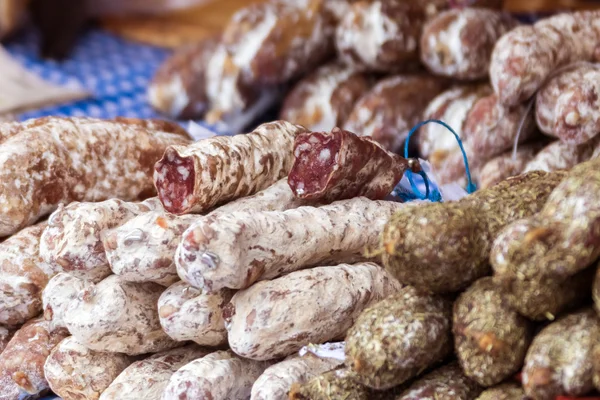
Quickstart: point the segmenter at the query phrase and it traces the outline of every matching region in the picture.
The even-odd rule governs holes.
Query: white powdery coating
[[[365,249],[375,248],[379,241],[380,234],[385,224],[393,214],[406,206],[405,204],[385,201],[373,201],[366,198],[357,198],[335,202],[331,205],[320,207],[302,207],[282,212],[263,212],[233,213],[212,218],[204,218],[195,223],[184,233],[176,254],[176,263],[179,276],[193,286],[209,290],[217,290],[222,288],[243,289],[258,280],[271,279],[293,271],[324,263],[338,263],[362,261],[367,258],[362,255]]]
[[[175,342],[171,340],[161,328],[156,304],[164,288],[154,283],[137,283],[125,282],[116,275],[112,275],[96,285],[91,285],[79,293],[76,299],[71,301],[63,318],[65,324],[73,336],[90,349],[98,351],[120,352],[130,355],[136,355],[170,349],[176,346]]]
[[[559,141],[554,142],[548,145],[538,152],[533,159],[526,164],[523,173],[539,170],[549,172],[560,170],[568,170],[579,164],[592,158],[595,149],[600,140],[597,139],[580,145],[572,145]]]
[[[547,398],[559,395],[579,396],[587,393],[593,389],[593,375],[592,354],[594,345],[600,338],[600,322],[594,310],[589,309],[580,312],[568,315],[549,325],[540,332],[534,339],[526,357],[523,373],[523,384],[527,395],[537,398]],[[547,382],[540,382],[540,376],[546,376]]]
[[[137,361],[128,366],[110,385],[100,396],[99,400],[160,400],[163,393],[172,375],[180,368],[192,361],[205,356],[209,354],[209,350],[193,345],[183,347],[155,354],[143,360]]]
[[[270,364],[263,362],[258,362],[241,358],[229,351],[218,351],[193,361],[179,369],[171,378],[162,396],[162,400],[200,399],[204,400],[215,399],[246,399],[250,397],[252,385]]]
[[[66,273],[59,273],[50,280],[42,293],[43,312],[45,320],[49,321],[49,330],[52,331],[62,328],[66,328],[63,318],[71,301],[76,298],[79,292],[90,286],[93,282],[81,279]]]
[[[22,324],[38,315],[42,308],[41,292],[46,285],[50,275],[50,266],[39,257],[39,239],[46,226],[45,222],[35,226],[24,229],[0,244],[0,324],[14,326]]]
[[[508,105],[515,105],[526,100],[536,92],[552,72],[558,68],[579,61],[590,61],[594,59],[596,46],[600,37],[600,11],[584,11],[583,12],[565,13],[541,20],[533,26],[518,27],[500,38],[493,51],[490,67],[491,82],[502,103]]]
[[[229,342],[232,350],[240,356],[257,360],[268,360],[290,355],[310,343],[321,343],[342,338],[363,310],[399,290],[401,286],[390,274],[381,267],[373,263],[351,265],[343,264],[338,266],[322,267],[295,272],[271,281],[263,281],[235,294],[224,312]]]
[[[189,139],[181,135],[147,129],[134,124],[86,118],[59,118],[49,117],[24,122],[20,133],[4,141],[0,149],[0,236],[6,236],[36,221],[42,216],[51,212],[61,203],[69,203],[73,201],[100,201],[109,198],[120,198],[126,200],[134,200],[153,190],[151,169],[153,161],[158,159],[168,145],[189,143]]]
[[[142,213],[150,211],[147,203],[131,203],[116,199],[112,199],[97,203],[83,203],[75,202],[66,206],[62,205],[48,218],[48,225],[43,234],[40,241],[40,256],[57,272],[67,272],[78,277],[98,282],[111,274],[101,237],[104,231],[115,227]]]
[[[73,337],[67,337],[53,349],[45,363],[44,368],[45,376],[52,391],[59,396],[65,399],[97,399],[100,395],[113,381],[132,361],[128,356],[117,353],[111,353],[97,352],[89,349],[80,343]]]
[[[161,82],[160,84],[154,83],[148,88],[148,100],[150,104],[157,109],[166,112],[172,116],[178,116],[189,106],[190,100],[181,76],[175,73],[168,82]],[[195,106],[201,111],[206,105],[199,105]]]
[[[327,372],[340,366],[343,362],[338,360],[321,358],[309,353],[303,356],[294,355],[266,369],[264,373],[257,379],[252,388],[250,400],[289,400],[288,394],[293,383],[304,383],[321,374]]]
[[[11,331],[10,331],[5,327],[0,325],[0,354],[3,352],[10,339],[12,336]]]
[[[234,292],[226,289],[215,293],[204,293],[200,290],[192,287],[184,282],[178,282],[167,289],[160,297],[158,301],[158,311],[161,325],[166,333],[173,339],[179,341],[193,341],[200,345],[207,346],[218,346],[227,343],[227,333],[222,314],[222,309],[232,297]]]
[[[296,136],[306,131],[303,127],[283,121],[276,121],[260,125],[252,133],[230,137],[223,136],[205,139],[188,146],[172,146],[168,148],[163,159],[156,164],[155,181],[159,196],[166,209],[170,208],[165,202],[169,195],[168,188],[170,184],[162,174],[163,170],[169,167],[174,168],[174,163],[188,157],[193,159],[195,172],[194,193],[183,200],[189,202],[186,212],[201,212],[206,211],[216,205],[242,197],[254,194],[266,188],[287,175],[293,163],[293,144]]]
[[[341,50],[350,49],[358,56],[362,63],[368,66],[376,66],[382,51],[382,46],[387,42],[391,40],[398,41],[404,41],[402,29],[399,28],[403,21],[394,21],[389,16],[384,14],[382,10],[382,2],[377,1],[372,3],[367,6],[359,8],[355,7],[351,8],[339,25],[336,32],[337,47]],[[407,50],[413,50],[417,45],[416,41],[408,40]],[[339,55],[344,59],[345,57],[343,52]],[[357,20],[361,22],[357,25]]]

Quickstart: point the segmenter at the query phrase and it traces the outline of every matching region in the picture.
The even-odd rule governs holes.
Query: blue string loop
[[[424,125],[431,123],[436,123],[443,126],[451,132],[455,137],[462,153],[468,182],[466,190],[469,194],[473,193],[476,189],[476,185],[472,181],[470,170],[466,153],[463,146],[462,141],[457,133],[446,123],[440,120],[431,119],[421,122],[411,129],[407,137],[405,143],[404,156],[407,160],[409,157],[409,145],[410,139],[415,132]],[[431,193],[429,186],[429,180],[426,173],[422,170],[416,173],[422,177],[425,183],[426,190],[426,194],[422,195],[415,184],[412,171],[409,170],[405,173],[414,192],[420,200],[428,199],[432,201],[441,201],[441,197],[439,193]]]

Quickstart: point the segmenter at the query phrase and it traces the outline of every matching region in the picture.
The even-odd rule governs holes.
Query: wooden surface
[[[213,0],[211,3],[194,8],[158,17],[142,17],[108,18],[103,21],[104,28],[130,39],[160,46],[174,48],[191,42],[195,42],[204,38],[220,32],[235,11],[251,3],[261,2],[265,0]],[[600,8],[600,1],[586,0],[506,0],[506,9],[511,12],[521,13],[528,12],[549,12],[559,10]]]

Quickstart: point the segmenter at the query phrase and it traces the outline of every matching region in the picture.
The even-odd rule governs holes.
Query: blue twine
[[[476,185],[472,181],[470,170],[466,153],[463,146],[462,141],[457,133],[446,123],[440,120],[431,119],[431,120],[422,121],[414,127],[409,132],[405,142],[404,157],[408,159],[409,157],[409,141],[413,134],[422,126],[432,122],[443,126],[449,130],[455,137],[458,143],[463,156],[468,182],[466,190],[469,194],[473,193],[476,189]],[[412,171],[406,171],[406,175],[413,190],[420,200],[428,199],[435,202],[441,201],[441,196],[438,192],[430,193],[429,186],[429,180],[426,173],[423,171],[416,173],[423,177],[426,189],[426,194],[423,196],[415,184]]]

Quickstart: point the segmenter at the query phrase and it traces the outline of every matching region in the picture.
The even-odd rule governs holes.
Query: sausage
[[[420,40],[421,60],[433,74],[464,80],[476,80],[488,78],[491,54],[496,43],[500,37],[518,25],[517,21],[508,14],[500,11],[482,8],[465,8],[444,11],[433,18],[425,24]]]
[[[14,333],[13,331],[8,329],[7,327],[1,326],[0,327],[0,354],[3,352],[12,337]]]
[[[91,285],[81,291],[75,299],[68,303],[68,311],[63,317],[63,321],[71,334],[80,342],[91,350],[109,352],[120,352],[131,356],[170,349],[178,345],[162,331],[156,306],[159,298],[164,288],[154,283],[134,283],[122,281],[118,276],[112,275],[95,285]]]
[[[547,326],[535,337],[527,355],[523,375],[523,385],[526,395],[541,400],[552,400],[559,396],[578,396],[586,394],[593,389],[593,374],[592,355],[593,347],[600,339],[600,322],[594,310],[586,309],[581,311],[568,315]]]
[[[382,234],[380,248],[383,252],[383,263],[400,282],[412,285],[422,290],[437,293],[451,293],[463,290],[476,280],[491,273],[489,258],[494,239],[504,227],[515,221],[540,211],[552,192],[567,174],[560,172],[549,173],[541,172],[533,172],[511,178],[491,188],[481,190],[456,202],[436,203],[425,204],[419,207],[398,211],[385,226]]]
[[[68,337],[59,343],[51,352],[44,365],[44,373],[52,391],[64,400],[97,400],[101,394],[112,382],[132,361],[128,356],[117,353],[103,353],[90,350],[80,343],[74,337]]]
[[[515,375],[522,368],[527,350],[533,337],[533,324],[513,310],[503,298],[502,292],[495,286],[491,277],[485,277],[476,282],[460,296],[454,305],[453,320],[453,329],[456,352],[465,375],[482,386],[489,387],[500,383],[506,379]]]
[[[229,345],[234,352],[243,357],[258,360],[270,360],[289,355],[299,350],[308,343],[320,343],[341,338],[352,325],[360,313],[366,308],[399,290],[401,286],[382,268],[372,262],[352,265],[343,264],[335,267],[321,267],[292,273],[277,279],[257,283],[248,289],[236,293],[223,311],[227,329]]]
[[[49,323],[40,318],[33,319],[17,330],[5,349],[0,355],[0,383],[3,389],[8,388],[6,400],[16,400],[30,397],[34,398],[38,395],[42,395],[50,389],[44,374],[44,364],[51,350],[69,334],[65,330],[49,331]]]
[[[324,65],[311,74],[304,78],[293,87],[284,101],[280,115],[280,119],[301,125],[312,131],[329,131],[334,128],[342,126],[348,118],[356,101],[370,89],[370,79],[364,74],[339,63],[333,63]]]
[[[141,123],[110,121],[93,119],[47,117],[23,122],[23,130],[18,134],[4,141],[0,150],[0,202],[5,205],[0,214],[0,236],[6,236],[14,233],[53,211],[61,203],[69,203],[73,201],[100,201],[109,198],[120,198],[124,200],[143,199],[153,194],[152,177],[152,166],[169,144],[189,144],[189,137],[180,133],[171,133],[148,129]]]
[[[452,308],[451,302],[443,298],[422,293],[407,285],[395,294],[376,304],[362,313],[346,336],[346,365],[357,373],[357,380],[361,383],[378,390],[388,389],[401,384],[415,377],[424,370],[445,359],[452,351],[452,334],[451,330]]]
[[[235,199],[253,194],[266,188],[288,174],[293,162],[293,145],[295,137],[306,130],[302,127],[282,121],[278,121],[261,125],[250,134],[230,137],[215,137],[199,141],[189,146],[172,146],[167,149],[162,159],[155,164],[155,182],[160,199],[166,211],[177,214],[206,211],[215,206]]]
[[[152,355],[147,358],[135,362],[130,365],[120,374],[114,380],[102,393],[98,400],[159,400],[171,377],[177,370],[192,361],[205,356],[210,353],[207,350],[194,345],[187,346],[165,351]]]
[[[591,61],[596,59],[596,47],[600,37],[600,31],[596,27],[600,12],[596,11],[584,11],[580,12],[564,13],[541,20],[534,25],[517,27],[502,37],[497,43],[492,54],[490,69],[491,82],[502,103],[508,106],[514,106],[527,100],[539,89],[553,72],[559,68],[580,61]]]
[[[207,87],[206,66],[213,55],[219,43],[219,38],[211,37],[194,44],[190,45],[178,50],[163,63],[154,76],[148,90],[148,98],[151,105],[157,110],[174,118],[183,119],[194,119],[202,116],[209,109],[209,101],[207,93]]]
[[[242,212],[205,218],[193,224],[184,234],[176,254],[177,271],[181,278],[193,286],[213,292],[222,288],[241,289],[248,287],[258,280],[270,279],[307,267],[329,263],[357,262],[371,259],[363,252],[377,244],[381,230],[390,216],[407,205],[388,201],[372,201],[365,198],[358,198],[339,202],[318,208],[306,207],[280,212]],[[353,229],[347,229],[350,222]]]
[[[464,375],[458,363],[455,362],[439,368],[431,372],[419,379],[395,399],[400,400],[474,400],[482,391],[481,387],[475,382]]]
[[[448,88],[450,82],[444,79],[424,74],[416,75],[397,75],[382,79],[368,92],[356,102],[344,125],[344,129],[355,133],[361,136],[370,136],[388,150],[399,154],[410,129],[422,119],[425,108],[435,97]]]
[[[570,145],[560,141],[555,141],[549,144],[537,153],[533,159],[525,166],[524,172],[535,171],[546,171],[548,172],[560,170],[568,170],[581,163],[588,160],[593,156],[595,149],[600,141],[596,138],[588,142],[578,145]]]
[[[17,326],[39,315],[42,309],[42,303],[41,294],[48,281],[50,274],[50,266],[39,257],[39,239],[46,226],[45,222],[25,229],[0,243],[0,324],[11,326]]]
[[[540,141],[520,146],[516,154],[516,158],[513,158],[513,152],[509,151],[493,158],[484,164],[479,173],[479,188],[484,189],[489,188],[510,177],[519,175],[524,171],[526,166],[545,145],[546,141]]]
[[[57,329],[67,329],[64,320],[64,316],[68,311],[68,307],[71,301],[75,299],[81,291],[93,284],[92,281],[81,279],[66,273],[59,273],[50,280],[44,289],[42,293],[43,315],[45,320],[49,322],[49,330],[53,331]]]
[[[148,202],[138,203],[131,203],[116,199],[113,199],[98,203],[82,203],[76,202],[65,206],[61,204],[55,212],[49,216],[47,227],[40,240],[40,255],[45,261],[59,272],[67,272],[74,276],[98,282],[111,274],[101,239],[101,235],[105,230],[113,228],[142,213],[147,212],[152,208],[160,207],[160,203],[155,199]]]
[[[289,395],[289,400],[330,400],[337,399],[360,400],[368,400],[373,399],[375,393],[367,387],[358,383],[355,379],[355,374],[347,368],[338,368],[318,376],[306,382],[301,383],[297,381],[291,388]]]
[[[184,282],[178,282],[167,289],[160,297],[158,301],[158,312],[163,330],[173,339],[179,341],[193,341],[200,345],[207,346],[219,346],[227,343],[227,332],[222,315],[223,308],[231,299],[235,292],[225,289],[215,293],[204,293],[200,290],[192,287]]]
[[[295,160],[288,176],[289,185],[296,197],[321,201],[326,203],[363,196],[375,200],[381,200],[387,197],[402,178],[409,165],[408,160],[386,150],[371,138],[358,136],[353,133],[335,127],[330,133],[318,132],[300,134],[294,142],[294,152]]]
[[[184,215],[178,216],[162,211],[152,211],[134,218],[121,226],[103,233],[103,241],[107,259],[113,272],[126,281],[137,282],[146,282],[150,281],[169,286],[179,280],[174,261],[176,249],[185,230],[189,228],[193,223],[204,217],[196,215]],[[286,179],[282,179],[266,189],[252,196],[244,197],[226,204],[212,211],[210,215],[225,214],[240,211],[282,211],[299,207],[305,205],[318,204],[313,201],[296,198],[290,188]]]
[[[525,396],[525,392],[521,386],[516,382],[508,382],[494,387],[483,392],[479,396],[476,400],[527,400],[527,396]]]
[[[570,145],[580,145],[597,136],[600,131],[600,116],[597,111],[600,106],[598,98],[600,94],[600,85],[596,82],[600,81],[600,68],[592,64],[584,64],[563,72],[555,76],[539,90],[536,96],[536,121],[541,130],[547,134],[558,138],[563,142]]]
[[[246,399],[250,397],[252,385],[269,365],[269,363],[245,359],[237,356],[232,351],[218,351],[188,363],[173,374],[162,396],[162,400],[213,400]]]
[[[251,396],[250,400],[288,400],[288,394],[294,384],[303,384],[322,374],[340,366],[344,362],[331,358],[321,358],[316,356],[311,353],[308,353],[303,356],[295,355],[289,357],[282,361],[267,368],[254,384],[252,388]]]

